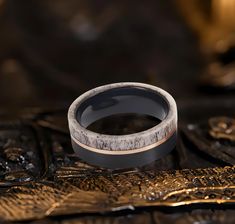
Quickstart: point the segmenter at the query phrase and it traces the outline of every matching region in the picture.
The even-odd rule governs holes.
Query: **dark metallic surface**
[[[77,110],[77,118],[83,127],[87,127],[91,124],[98,120],[115,114],[128,113],[132,113],[149,115],[158,119],[163,120],[167,115],[169,110],[169,106],[162,96],[150,90],[142,88],[131,88],[122,88],[117,88],[100,93],[88,99],[81,104]]]
[[[89,162],[91,164],[95,165],[112,169],[122,169],[134,167],[139,167],[145,165],[154,161],[162,158],[168,154],[169,152],[173,150],[176,144],[177,137],[177,133],[175,131],[171,137],[156,147],[143,151],[145,152],[134,153],[119,155],[109,155],[91,151],[83,148],[77,144],[77,143],[72,140],[72,145],[75,152],[77,156],[78,156],[85,161]]]
[[[44,176],[48,169],[48,158],[49,154],[47,147],[44,146],[46,140],[41,128],[37,127],[30,123],[17,121],[13,122],[8,122],[0,124],[0,145],[1,149],[0,160],[0,173],[1,177],[0,186],[4,187],[27,182],[35,180]]]

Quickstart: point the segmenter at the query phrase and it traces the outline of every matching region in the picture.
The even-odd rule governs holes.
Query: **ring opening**
[[[98,120],[89,125],[86,129],[87,129],[93,132],[106,135],[127,135],[136,133],[144,131],[154,127],[154,126],[158,125],[161,121],[159,119],[149,115],[140,114],[136,113],[123,113],[121,114],[117,114],[105,117]]]
[[[110,89],[99,93],[87,99],[78,106],[76,113],[76,117],[78,122],[84,127],[89,129],[88,126],[101,119],[115,115],[133,114],[140,115],[146,115],[150,117],[156,118],[156,124],[160,123],[159,121],[164,120],[168,113],[169,109],[169,105],[161,95],[154,91],[150,89],[139,87],[120,87],[118,88]]]

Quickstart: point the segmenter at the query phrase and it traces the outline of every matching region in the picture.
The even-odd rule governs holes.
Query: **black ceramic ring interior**
[[[167,154],[175,147],[177,130],[177,107],[175,101],[171,95],[165,91],[157,87],[148,84],[129,82],[104,85],[88,91],[77,98],[71,105],[68,112],[68,120],[73,149],[81,159],[91,164],[113,169],[122,168],[127,168],[141,166],[161,158]],[[99,119],[112,115],[124,113],[133,113],[150,115],[161,120],[159,124],[147,130],[136,133],[125,135],[107,135],[94,132],[87,129],[88,126]]]

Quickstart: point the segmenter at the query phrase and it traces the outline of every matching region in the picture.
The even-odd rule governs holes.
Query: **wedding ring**
[[[141,83],[129,82],[117,83],[101,86],[86,92],[77,98],[71,105],[68,112],[68,120],[72,146],[78,157],[91,164],[112,169],[122,168],[126,168],[142,166],[153,161],[161,158],[168,154],[175,146],[177,133],[177,107],[175,101],[171,95],[162,89],[151,85]],[[98,120],[112,115],[121,114],[132,113],[149,115],[158,118],[161,122],[155,126],[147,130],[131,134],[123,135],[110,135],[97,133],[87,129],[89,125]]]

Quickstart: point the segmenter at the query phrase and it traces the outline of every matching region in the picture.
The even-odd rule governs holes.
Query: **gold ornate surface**
[[[20,186],[13,186],[6,190],[1,192],[0,201],[0,218],[3,220],[9,220],[13,221],[43,218],[49,216],[64,215],[82,213],[100,213],[145,206],[180,206],[198,203],[213,203],[217,204],[224,203],[235,203],[235,166],[230,167],[201,169],[189,170],[188,169],[173,171],[163,171],[159,172],[151,170],[114,173],[97,173],[89,176],[89,173],[84,174],[83,170],[75,167],[63,167],[56,172],[56,180],[51,182],[47,181],[36,182]]]

